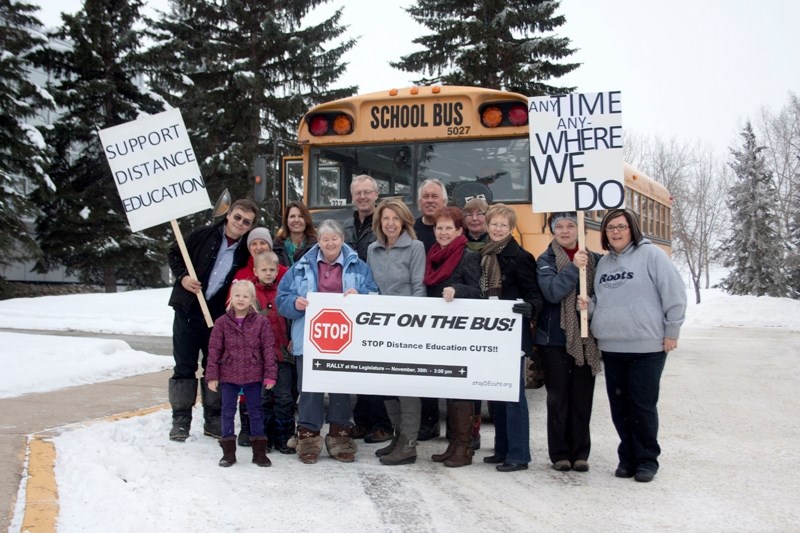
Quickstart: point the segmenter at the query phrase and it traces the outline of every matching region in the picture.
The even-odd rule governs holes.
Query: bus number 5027
[[[456,135],[465,135],[469,134],[470,126],[454,126],[447,128],[447,135],[451,136]]]

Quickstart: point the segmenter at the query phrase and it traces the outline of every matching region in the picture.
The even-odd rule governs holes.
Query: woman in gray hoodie
[[[612,418],[620,439],[618,450],[619,463],[615,476],[625,478],[633,477],[640,482],[650,482],[659,468],[658,419],[657,408],[660,380],[668,352],[676,348],[686,306],[686,292],[682,278],[668,256],[642,235],[637,215],[629,209],[612,209],[607,212],[601,224],[601,244],[609,253],[598,263],[594,279],[594,297],[589,309],[592,316],[591,331],[602,353]]]

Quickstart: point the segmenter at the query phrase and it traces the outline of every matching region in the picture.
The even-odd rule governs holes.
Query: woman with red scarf
[[[428,297],[442,297],[448,302],[452,302],[454,298],[481,298],[480,281],[481,272],[480,255],[467,249],[467,239],[463,234],[463,216],[461,210],[454,207],[446,207],[434,217],[436,243],[432,246],[427,255],[424,281]],[[471,447],[472,431],[473,400],[446,400],[447,409],[447,425],[449,429],[448,446],[444,453],[432,455],[433,462],[442,462],[449,467],[459,467],[472,464],[473,451]]]

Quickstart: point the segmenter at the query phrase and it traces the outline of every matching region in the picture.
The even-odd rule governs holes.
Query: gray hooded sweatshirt
[[[590,305],[591,319],[591,331],[601,351],[628,353],[649,353],[663,351],[663,342],[665,337],[677,339],[684,319],[687,299],[685,286],[679,273],[667,255],[647,239],[642,239],[638,246],[631,244],[620,253],[612,250],[598,262],[594,279],[594,305]]]

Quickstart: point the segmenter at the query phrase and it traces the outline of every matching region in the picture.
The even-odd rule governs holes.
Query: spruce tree
[[[51,89],[61,112],[49,135],[56,154],[50,172],[56,191],[40,189],[37,198],[42,211],[36,226],[43,257],[37,267],[43,271],[61,264],[84,283],[104,285],[106,292],[114,292],[118,282],[126,282],[136,287],[161,284],[161,269],[165,262],[166,231],[161,226],[145,232],[132,233],[98,136],[96,131],[134,120],[142,115],[163,111],[163,104],[143,91],[137,82],[141,75],[134,60],[142,39],[141,32],[134,27],[141,22],[142,0],[85,0],[82,11],[63,17],[64,23],[53,36],[67,45],[55,46],[41,57],[42,65],[56,76]]]
[[[475,1],[441,0],[416,0],[416,4],[405,9],[418,22],[434,32],[414,39],[424,49],[405,56],[390,65],[403,71],[428,75],[414,82],[418,84],[436,84],[476,86],[513,91],[529,96],[572,92],[575,88],[550,85],[549,80],[559,77],[577,68],[579,64],[560,62],[573,53],[569,39],[552,33],[566,22],[564,16],[555,14],[560,2],[544,0],[481,0]]]
[[[729,274],[719,285],[730,294],[782,297],[788,294],[783,259],[784,243],[781,237],[779,218],[776,208],[778,204],[777,192],[770,174],[765,165],[763,154],[764,147],[758,145],[749,121],[741,133],[742,143],[740,149],[731,149],[733,160],[731,167],[734,173],[734,183],[728,194],[728,205],[731,215],[732,232],[722,245],[723,266],[730,268]]]
[[[7,265],[15,260],[35,258],[37,247],[26,222],[33,222],[37,210],[28,197],[29,188],[47,187],[48,178],[49,154],[41,129],[35,125],[37,115],[53,107],[52,97],[31,79],[33,68],[29,57],[47,42],[39,21],[34,14],[38,8],[32,5],[14,0],[0,0],[0,110],[0,218],[0,265]]]
[[[341,56],[355,44],[352,38],[333,44],[347,29],[340,25],[341,10],[315,26],[303,26],[303,18],[324,0],[297,0],[265,3],[259,0],[174,0],[170,11],[152,24],[151,38],[157,43],[147,52],[146,61],[152,65],[152,87],[172,105],[181,109],[205,180],[212,195],[227,187],[235,198],[251,195],[252,185],[248,178],[255,155],[268,155],[271,168],[275,141],[294,141],[298,123],[305,111],[313,104],[354,94],[354,87],[332,90],[328,88],[343,74],[346,65]],[[284,152],[287,145],[281,144],[278,152]]]

